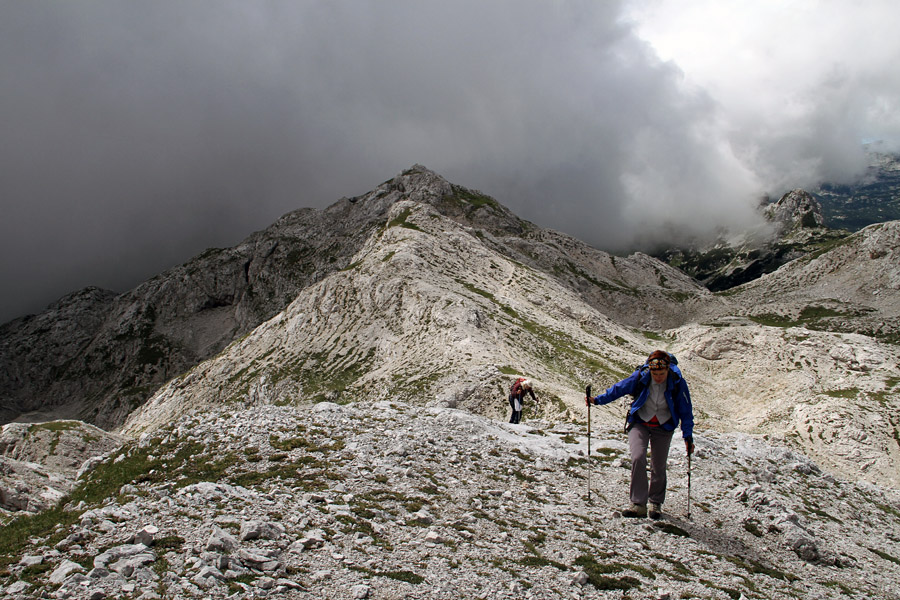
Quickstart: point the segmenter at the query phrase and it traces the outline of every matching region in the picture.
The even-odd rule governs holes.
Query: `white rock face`
[[[900,488],[900,447],[897,442],[897,407],[898,359],[890,346],[861,335],[823,332],[798,327],[782,328],[747,324],[728,328],[693,325],[672,331],[676,341],[670,346],[679,358],[683,371],[689,373],[694,406],[706,414],[697,423],[715,430],[767,434],[782,438],[802,450],[823,468],[846,477]]]
[[[765,214],[768,219],[774,222],[779,233],[786,233],[793,229],[823,227],[825,220],[820,205],[811,194],[802,190],[793,190],[783,196],[776,202],[766,207]]]
[[[348,268],[303,291],[287,309],[212,360],[200,365],[185,377],[173,380],[128,420],[122,431],[130,436],[150,430],[186,410],[195,410],[224,402],[303,403],[328,399],[423,399],[428,404],[442,403],[497,417],[506,411],[505,392],[510,373],[526,373],[540,385],[546,402],[532,409],[558,420],[577,407],[568,396],[574,379],[586,382],[597,372],[609,373],[608,379],[625,375],[641,360],[645,347],[641,335],[610,320],[553,277],[512,260],[493,250],[471,231],[422,204],[400,200],[388,212],[385,230],[369,239]]]
[[[95,426],[76,421],[55,421],[41,424],[29,424],[13,423],[5,425],[0,430],[0,509],[8,511],[23,511],[33,513],[52,507],[75,485],[82,472],[82,467],[96,457],[100,457],[112,450],[119,448],[124,440],[121,436],[101,430]]]
[[[543,230],[519,218],[489,196],[454,185],[418,164],[360,197],[342,199],[324,210],[302,209],[287,214],[265,230],[253,234],[233,248],[211,249],[121,295],[91,287],[68,295],[42,313],[0,324],[0,424],[15,420],[38,422],[57,419],[83,419],[110,430],[121,425],[129,413],[167,382],[215,355],[282,311],[298,297],[335,275],[359,273],[357,262],[378,250],[395,280],[380,282],[364,293],[381,300],[405,288],[398,284],[430,279],[427,242],[405,250],[398,229],[411,236],[417,229],[440,237],[444,224],[449,237],[432,249],[450,253],[437,261],[452,260],[464,278],[470,262],[501,254],[506,265],[480,275],[493,283],[468,294],[504,286],[511,293],[527,292],[527,273],[552,279],[619,324],[657,330],[682,324],[714,296],[677,270],[646,256],[614,257],[558,232]],[[319,288],[322,301],[341,306],[327,285]],[[459,318],[454,308],[446,308],[434,317]],[[522,285],[503,281],[514,273],[524,278]],[[486,316],[478,311],[462,315],[477,322]],[[545,302],[543,296],[530,293],[527,303]],[[407,302],[434,298],[428,295],[407,297]],[[377,250],[386,244],[398,244],[396,248]],[[407,221],[404,210],[416,211]],[[387,317],[404,316],[402,309]],[[570,311],[566,303],[556,308]]]

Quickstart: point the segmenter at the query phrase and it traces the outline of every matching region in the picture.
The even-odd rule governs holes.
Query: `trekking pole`
[[[687,518],[690,519],[691,501],[691,461],[692,453],[688,452],[688,469],[687,473],[688,477],[688,484],[687,507]]]
[[[591,451],[591,404],[590,400],[591,394],[591,386],[589,383],[586,387],[586,399],[588,399],[588,419],[587,438],[588,460],[588,494],[587,492],[588,502],[591,498],[591,467],[590,463]]]

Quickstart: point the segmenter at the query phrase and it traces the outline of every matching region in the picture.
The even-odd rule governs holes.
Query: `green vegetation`
[[[406,208],[396,217],[388,223],[387,228],[399,226],[419,231],[423,231],[420,227],[412,223],[407,222],[407,218],[411,215],[412,209]]]
[[[773,578],[788,582],[798,581],[800,578],[795,575],[783,572],[777,569],[771,568],[751,559],[735,556],[724,556],[725,560],[743,569],[752,574],[764,574]]]
[[[759,523],[753,520],[749,520],[742,523],[745,530],[757,537],[762,537],[763,535],[762,531],[759,528]]]
[[[47,452],[51,455],[55,454],[63,431],[71,431],[81,429],[81,424],[76,421],[54,421],[30,425],[28,431],[29,435],[33,435],[39,432],[44,431],[55,433],[55,435],[51,441]],[[85,436],[85,441],[89,441],[96,438],[89,436]]]
[[[501,216],[505,216],[505,212],[503,208],[496,200],[489,196],[476,191],[473,191],[457,185],[452,185],[452,194],[447,195],[442,198],[443,202],[464,212],[468,218],[473,218],[475,213],[482,209],[487,210],[496,215]],[[521,223],[524,227],[527,223],[522,221]]]
[[[599,280],[584,271],[577,265],[567,260],[564,266],[554,265],[553,269],[557,275],[561,275],[568,271],[577,277],[585,280],[589,282],[593,285],[609,293],[619,293],[630,296],[635,297],[639,296],[640,292],[635,288],[620,282],[619,284]]]
[[[29,426],[29,433],[33,433],[39,431],[48,431],[57,432],[75,430],[80,428],[81,426],[80,422],[76,421],[53,421],[43,423],[33,424]]]
[[[691,537],[689,532],[671,523],[658,521],[654,523],[654,527],[655,527],[667,533],[683,537]]]
[[[825,581],[822,585],[826,587],[840,590],[842,595],[850,597],[854,596],[854,591],[843,583],[836,581]]]
[[[575,559],[575,565],[581,567],[588,577],[588,581],[599,590],[627,590],[640,587],[641,583],[638,579],[627,575],[615,578],[607,575],[628,569],[648,572],[645,568],[617,563],[606,565],[597,562],[593,556],[585,554]]]
[[[868,335],[886,343],[900,343],[900,335],[867,330],[853,320],[863,317],[874,310],[868,307],[843,306],[839,307],[816,305],[811,305],[802,309],[796,318],[785,315],[769,313],[764,313],[748,316],[751,320],[761,325],[780,328],[803,327],[813,330],[840,332],[853,332]]]
[[[594,449],[592,459],[606,463],[611,462],[620,456],[620,452],[611,448],[607,448],[602,447]]]
[[[321,452],[321,453],[338,451],[344,448],[344,444],[343,440],[330,440],[332,443],[318,443],[314,440],[308,437],[296,438],[280,438],[274,435],[270,435],[270,443],[273,448],[284,451],[291,451],[299,448],[309,452]]]
[[[884,559],[895,564],[900,565],[900,559],[880,550],[873,548],[869,548],[869,550],[883,559]]]
[[[64,537],[64,532],[73,524],[77,522],[80,514],[73,511],[66,511],[63,507],[70,503],[98,504],[108,497],[115,496],[123,485],[152,477],[152,471],[159,473],[162,469],[162,461],[157,458],[151,461],[146,450],[135,448],[127,448],[119,452],[117,460],[112,460],[100,465],[83,479],[79,485],[54,508],[32,515],[22,515],[13,520],[4,527],[3,534],[0,538],[0,568],[7,566],[18,558],[30,538],[35,537],[45,539],[51,544],[55,544]]]
[[[378,571],[359,566],[351,566],[350,568],[353,570],[364,573],[370,576],[377,576],[384,577],[412,584],[417,585],[425,581],[424,577],[413,572],[404,570],[394,571]]]
[[[457,277],[456,282],[463,286],[469,291],[488,299],[499,307],[505,313],[514,318],[518,318],[518,314],[509,306],[500,302],[489,292],[481,289]]]
[[[348,402],[353,399],[346,397],[344,393],[355,384],[357,380],[373,369],[375,349],[371,348],[364,354],[349,353],[345,356],[336,359],[327,351],[309,354],[304,357],[298,357],[292,362],[286,362],[272,373],[273,384],[289,377],[302,384],[304,399],[312,403],[327,401],[342,403]],[[259,371],[245,372],[247,368],[234,376],[232,380],[238,378],[247,384],[260,375]]]
[[[668,341],[667,338],[660,334],[652,331],[642,331],[643,336],[648,339],[654,341],[660,342],[664,342]]]

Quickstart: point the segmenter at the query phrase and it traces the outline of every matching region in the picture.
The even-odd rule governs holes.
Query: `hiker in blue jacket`
[[[645,364],[629,376],[615,384],[603,393],[593,398],[586,397],[586,404],[605,405],[625,395],[634,396],[626,421],[626,426],[632,462],[630,492],[631,506],[622,512],[624,517],[644,517],[648,515],[647,505],[649,500],[649,516],[654,519],[661,519],[667,484],[666,471],[667,457],[675,429],[680,425],[688,455],[692,454],[694,449],[693,438],[694,419],[688,386],[673,355],[661,350],[656,350],[650,354]],[[651,451],[651,471],[649,485],[646,472],[648,444]]]

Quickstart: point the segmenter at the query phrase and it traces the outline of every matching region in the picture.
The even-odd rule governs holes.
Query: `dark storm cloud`
[[[686,84],[679,68],[664,61],[621,20],[622,4],[615,2],[512,0],[485,2],[154,1],[150,2],[5,2],[0,7],[0,110],[4,139],[0,154],[1,250],[4,287],[0,321],[37,310],[66,292],[91,284],[122,291],[210,246],[228,246],[294,208],[328,205],[342,196],[362,193],[414,163],[422,163],[455,182],[482,190],[539,225],[567,231],[605,249],[622,250],[726,226],[739,229],[755,225],[753,203],[782,172],[768,174],[734,149],[754,147],[753,122],[745,140],[722,124],[721,106],[704,91]],[[756,158],[775,151],[768,145],[754,151]]]

